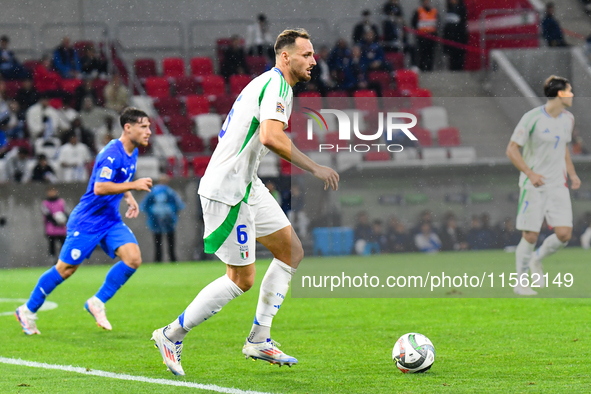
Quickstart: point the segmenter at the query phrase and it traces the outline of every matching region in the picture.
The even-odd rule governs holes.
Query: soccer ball
[[[416,333],[408,333],[399,338],[394,347],[392,357],[398,369],[404,373],[420,373],[425,372],[430,369],[435,359],[435,350],[431,341],[424,335]]]
[[[62,226],[66,224],[67,222],[67,217],[64,212],[60,211],[53,213],[53,218],[56,222],[58,225]]]

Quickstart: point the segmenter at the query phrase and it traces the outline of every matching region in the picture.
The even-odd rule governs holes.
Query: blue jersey
[[[137,147],[133,152],[131,156],[127,154],[120,140],[114,139],[107,144],[97,156],[89,183],[86,192],[82,197],[79,204],[73,210],[69,218],[67,226],[69,231],[77,231],[85,233],[95,233],[102,232],[122,221],[119,208],[123,193],[112,195],[95,195],[94,188],[96,182],[107,182],[122,183],[131,181],[135,173],[138,154]]]

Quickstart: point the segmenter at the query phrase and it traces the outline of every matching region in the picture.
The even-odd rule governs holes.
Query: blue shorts
[[[59,259],[64,262],[70,265],[78,265],[90,256],[98,244],[111,258],[115,258],[115,252],[119,247],[129,243],[138,243],[132,231],[123,222],[119,222],[103,232],[99,233],[81,233],[78,231],[68,229],[67,237],[61,249]]]

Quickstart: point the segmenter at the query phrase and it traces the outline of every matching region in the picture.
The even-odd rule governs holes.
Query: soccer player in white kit
[[[552,75],[544,82],[544,93],[548,100],[545,105],[535,108],[524,115],[515,129],[507,149],[507,155],[515,166],[521,172],[519,181],[520,191],[516,227],[524,233],[516,251],[516,270],[519,278],[526,274],[529,268],[531,272],[530,283],[535,286],[544,287],[542,259],[565,247],[572,236],[573,218],[571,202],[566,176],[570,177],[572,190],[580,188],[581,182],[575,171],[567,145],[571,141],[574,124],[574,116],[565,109],[571,107],[574,95],[568,79]],[[548,225],[554,228],[554,234],[546,238],[538,250],[533,252],[544,218],[546,218]],[[538,293],[529,286],[522,286],[521,282],[514,288],[514,293],[521,295],[534,295]],[[523,156],[518,150],[523,147]]]
[[[223,306],[252,287],[255,276],[255,239],[271,251],[274,257],[261,284],[259,299],[252,328],[243,348],[245,358],[261,359],[275,364],[292,366],[298,360],[282,352],[270,336],[271,324],[287,293],[291,279],[303,257],[303,249],[285,214],[258,177],[257,171],[261,158],[270,151],[314,175],[325,183],[325,190],[329,187],[337,191],[339,176],[333,169],[317,164],[297,149],[284,132],[292,110],[293,97],[292,86],[299,82],[310,80],[310,73],[315,64],[313,47],[307,32],[301,28],[282,31],[275,43],[276,63],[273,69],[264,73],[249,83],[237,98],[222,127],[218,144],[199,187],[205,223],[204,240],[206,252],[216,254],[227,266],[227,273],[204,287],[194,300],[176,320],[165,327],[155,330],[152,337],[170,371],[176,375],[184,375],[181,363],[182,340],[190,330],[220,311]]]

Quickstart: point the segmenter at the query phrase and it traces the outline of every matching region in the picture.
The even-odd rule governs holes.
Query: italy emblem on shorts
[[[249,254],[249,250],[248,245],[243,245],[245,246],[240,246],[240,250],[241,258],[244,260],[248,258]]]

